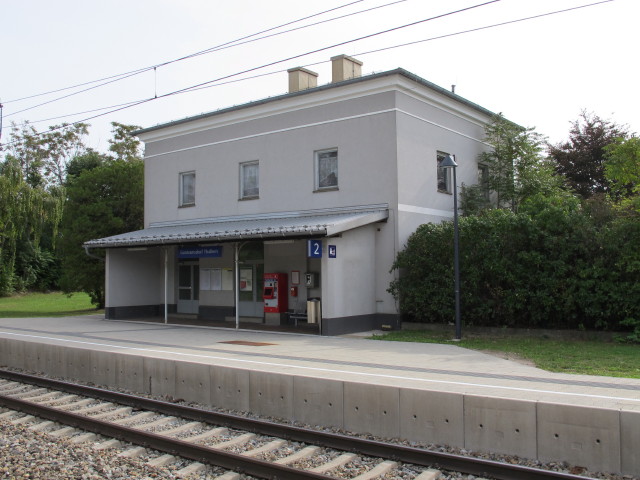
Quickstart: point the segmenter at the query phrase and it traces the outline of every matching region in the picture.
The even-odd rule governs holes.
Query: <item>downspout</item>
[[[235,315],[236,329],[239,329],[239,322],[240,324],[239,315],[239,253],[240,247],[239,242],[235,242]]]
[[[84,245],[84,247],[86,255],[90,257],[101,261],[104,262],[106,261],[105,258],[99,257],[90,253],[89,250],[90,247],[86,245]]]
[[[240,279],[239,270],[239,255],[241,248],[248,242],[239,243],[241,242],[235,242],[235,315],[236,329],[239,329],[240,320],[239,311],[239,277]]]

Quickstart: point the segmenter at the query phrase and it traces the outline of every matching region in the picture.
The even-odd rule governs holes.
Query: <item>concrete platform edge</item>
[[[640,411],[624,411],[463,394],[437,392],[257,371],[233,367],[210,365],[118,352],[109,352],[13,339],[0,338],[0,365],[98,385],[108,388],[123,388],[132,392],[157,395],[279,418],[291,422],[335,427],[348,431],[429,444],[442,444],[478,452],[500,453],[543,461],[568,462],[594,471],[640,476],[640,461],[636,454]]]

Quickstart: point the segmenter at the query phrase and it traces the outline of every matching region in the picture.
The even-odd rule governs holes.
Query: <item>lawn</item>
[[[92,304],[88,295],[84,293],[75,293],[69,296],[59,292],[54,292],[50,293],[32,293],[7,297],[0,297],[0,318],[52,317],[93,314],[102,312],[102,310],[96,310]]]
[[[492,337],[486,336],[465,338],[457,342],[450,340],[451,335],[425,330],[404,330],[370,337],[375,340],[453,344],[462,347],[501,355],[507,353],[532,362],[539,368],[554,372],[632,378],[640,378],[640,345],[592,340],[561,340],[541,337],[509,336]]]

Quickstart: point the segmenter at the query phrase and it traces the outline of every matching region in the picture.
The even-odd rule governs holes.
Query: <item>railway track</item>
[[[0,370],[0,406],[10,410],[0,415],[19,423],[34,422],[33,429],[47,430],[53,436],[72,435],[76,442],[83,438],[95,441],[95,435],[106,438],[96,443],[94,448],[107,448],[119,440],[164,453],[153,460],[160,466],[178,456],[193,462],[178,473],[185,477],[208,464],[259,478],[296,479],[327,479],[336,477],[363,480],[391,476],[404,464],[412,466],[414,480],[432,480],[440,477],[440,471],[452,471],[493,479],[546,480],[550,479],[583,480],[587,477],[438,452],[297,427],[216,412],[15,372]],[[369,468],[349,474],[349,464],[359,457],[366,456]],[[405,474],[397,473],[395,478],[411,478]],[[19,419],[15,412],[21,412]]]

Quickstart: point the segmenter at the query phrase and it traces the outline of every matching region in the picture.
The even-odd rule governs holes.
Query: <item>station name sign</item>
[[[223,246],[190,246],[188,247],[179,247],[177,256],[181,259],[196,258],[215,258],[222,257],[223,250]]]

